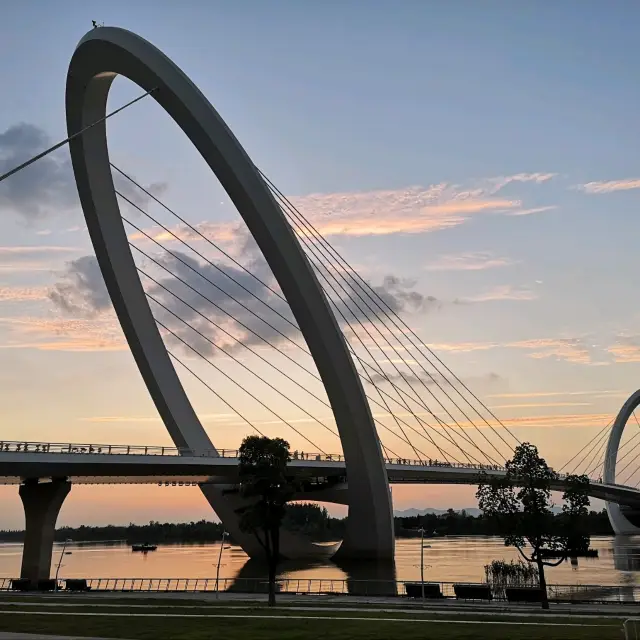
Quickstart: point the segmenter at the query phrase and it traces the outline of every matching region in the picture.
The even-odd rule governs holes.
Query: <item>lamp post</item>
[[[216,600],[219,596],[218,594],[219,588],[219,577],[222,554],[224,547],[225,541],[225,537],[230,534],[223,530],[222,534],[222,538],[220,548],[219,555],[216,572]]]
[[[55,577],[55,591],[59,590],[58,589],[58,579],[59,571],[62,565],[62,561],[66,551],[66,547],[68,543],[72,542],[72,539],[68,538],[64,541],[62,550],[56,570]]]
[[[425,597],[424,584],[424,530],[423,526],[420,530],[421,536],[421,547],[420,551],[421,551],[420,555],[421,559],[420,561],[421,581],[421,593],[423,601]]]

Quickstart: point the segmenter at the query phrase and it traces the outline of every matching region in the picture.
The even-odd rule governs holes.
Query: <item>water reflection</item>
[[[626,572],[633,572],[640,571],[640,539],[636,536],[615,536],[613,542],[614,567],[617,571]]]
[[[352,595],[366,595],[371,592],[380,595],[397,595],[397,589],[396,581],[397,577],[395,561],[353,561],[341,560],[334,562],[346,575],[348,593]]]
[[[198,578],[211,579],[215,577],[220,549],[220,543],[160,546],[157,551],[146,554],[132,553],[128,545],[91,545],[74,543],[70,548],[74,555],[66,556],[61,571],[62,578]],[[279,577],[291,579],[345,580],[350,593],[360,593],[365,588],[361,581],[372,580],[382,584],[396,580],[420,580],[420,539],[401,539],[396,542],[396,565],[390,564],[320,560],[313,562],[287,562],[279,567]],[[429,539],[430,548],[424,548],[425,580],[448,582],[481,582],[484,578],[484,565],[494,560],[518,560],[518,551],[505,546],[500,538],[482,537],[444,537]],[[599,551],[599,558],[581,558],[576,562],[567,561],[547,572],[548,583],[563,584],[594,584],[630,586],[640,582],[640,538],[620,537],[593,537],[591,546]],[[220,577],[239,580],[246,578],[266,580],[267,572],[263,564],[249,560],[240,548],[233,546],[222,550]],[[0,544],[0,577],[15,577],[19,575],[22,547],[16,544]],[[61,548],[56,548],[53,555],[54,565],[58,561]]]

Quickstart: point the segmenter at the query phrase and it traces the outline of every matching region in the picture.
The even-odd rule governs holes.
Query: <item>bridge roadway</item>
[[[138,483],[168,485],[183,483],[233,485],[237,480],[238,450],[196,451],[166,447],[53,443],[0,442],[0,484],[19,484],[28,479],[66,478],[73,484],[131,484]],[[385,459],[389,482],[393,484],[478,484],[483,477],[505,477],[505,468],[496,466],[449,463],[432,460],[394,459]],[[310,499],[315,498],[338,503],[347,503],[346,465],[342,455],[294,452],[294,459],[288,464],[292,474],[302,481],[306,491],[295,497]],[[592,482],[589,493],[591,497],[632,507],[640,507],[640,491],[635,488],[621,485]],[[565,477],[561,474],[552,487],[559,491],[564,491]]]

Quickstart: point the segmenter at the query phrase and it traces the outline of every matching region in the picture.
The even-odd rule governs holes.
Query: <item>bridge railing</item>
[[[238,449],[226,449],[196,450],[184,447],[131,445],[93,444],[32,442],[25,441],[0,441],[0,452],[79,454],[107,455],[182,456],[238,459],[239,455]],[[432,459],[425,459],[421,460],[385,457],[385,464],[391,465],[461,469],[470,469],[480,471],[506,471],[505,466],[497,465],[464,463],[443,461]],[[332,454],[298,451],[292,452],[292,461],[319,462],[344,462],[344,456],[340,454]],[[560,480],[565,478],[566,474],[557,474]],[[591,482],[601,483],[600,479]]]
[[[0,441],[0,452],[79,454],[112,455],[178,456],[239,458],[239,449],[196,450],[184,447],[104,444],[62,443],[19,441]],[[398,458],[384,458],[386,464],[425,467],[464,468],[483,470],[504,470],[504,467],[497,465],[477,465],[465,463],[449,462],[432,459],[425,459],[421,460]],[[299,451],[292,452],[292,461],[344,462],[344,456],[340,454],[333,454]]]
[[[86,578],[86,588],[91,591],[110,592],[222,592],[248,594],[267,593],[268,584],[266,579],[238,578],[160,578]],[[278,592],[290,594],[321,595],[400,596],[407,596],[407,585],[420,585],[419,581],[407,581],[283,578],[277,580]],[[558,585],[552,584],[547,586],[549,599],[556,602],[597,602],[638,603],[640,599],[640,586],[592,585]],[[455,586],[463,584],[468,587],[482,587],[486,590],[487,584],[480,584],[428,581],[427,597],[432,597],[436,594],[443,598],[457,598]],[[56,581],[47,581],[49,590],[56,588],[63,593],[77,590],[79,581],[73,578],[68,588],[66,578]],[[0,591],[11,591],[13,579],[0,577]],[[492,592],[493,600],[505,601],[505,590],[500,588]]]

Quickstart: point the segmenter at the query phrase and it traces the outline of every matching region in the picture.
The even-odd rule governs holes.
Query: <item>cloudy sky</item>
[[[7,0],[0,29],[0,174],[65,136],[64,91],[67,66],[76,43],[95,20],[135,31],[163,50],[192,78],[228,123],[256,163],[420,336],[520,439],[534,441],[552,464],[559,467],[602,428],[640,381],[639,233],[640,161],[635,111],[640,93],[631,61],[638,50],[634,29],[640,10],[629,3],[578,2],[513,4],[505,1],[403,2],[182,2],[22,2]],[[79,204],[65,148],[0,184],[0,343],[4,440],[171,444],[129,353],[102,282]],[[295,381],[297,355],[285,319],[269,311],[276,333],[255,320],[257,282],[179,224],[149,196],[118,175],[117,190],[201,251],[196,256],[130,204],[122,203],[131,239],[148,254],[135,254],[154,281],[146,280],[163,323],[245,384],[251,377],[242,364],[266,375],[270,366],[255,359],[271,357]],[[289,319],[269,271],[222,188],[168,117],[148,97],[109,121],[110,154],[118,166],[275,289],[260,291],[261,298]],[[249,403],[241,392],[171,335],[169,346],[266,433],[287,436],[294,447],[340,451],[339,441],[318,423],[332,422],[316,380],[316,401],[284,380],[281,396],[265,394],[273,411]],[[209,509],[196,489],[75,487],[60,518],[67,523],[210,517]],[[233,449],[249,431],[246,423],[182,369],[181,377],[214,444]],[[462,507],[473,503],[473,489],[439,487],[394,489],[395,506]],[[225,271],[243,285],[231,287],[245,306],[223,303],[219,313],[183,283],[175,284],[164,267],[193,284],[194,268],[208,277],[200,287],[215,303]],[[16,490],[3,487],[0,526],[20,526],[22,516]],[[110,94],[110,109],[122,105],[141,91],[120,78]],[[412,452],[396,435],[379,432],[384,443],[407,458]],[[197,337],[170,313],[173,309],[204,332]],[[228,323],[228,310],[244,322],[244,328]],[[291,399],[320,419],[308,421]],[[285,352],[271,356],[265,337]],[[194,305],[190,311],[171,294],[172,290]],[[240,366],[219,351],[221,346],[240,359]],[[255,348],[258,355],[246,353],[239,340]],[[164,242],[175,254],[165,254],[155,242]]]

